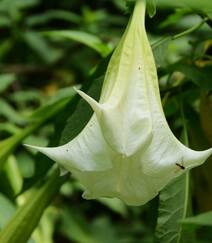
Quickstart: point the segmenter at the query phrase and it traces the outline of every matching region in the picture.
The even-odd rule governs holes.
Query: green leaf
[[[10,196],[13,198],[21,191],[23,183],[23,179],[20,173],[20,171],[15,157],[14,156],[10,156],[8,159],[6,164],[5,165],[3,170],[0,175],[1,189],[1,191],[5,191],[5,193],[6,195],[11,194]]]
[[[44,35],[49,37],[55,40],[61,40],[68,39],[74,41],[76,41],[85,45],[86,45],[91,48],[98,52],[99,54],[103,56],[107,56],[110,53],[111,49],[108,45],[105,44],[96,36],[85,32],[73,30],[60,30],[56,31],[53,31],[43,32]]]
[[[160,192],[159,197],[159,202],[157,223],[155,235],[156,242],[161,243],[185,243],[194,242],[194,237],[193,233],[184,232],[180,223],[179,222],[184,219],[190,214],[192,209],[191,207],[190,192],[189,194],[190,184],[190,176],[188,171],[186,173],[175,179]],[[181,117],[183,126],[182,133],[184,143],[188,146],[188,138],[187,129],[183,107],[181,102]]]
[[[20,142],[22,140],[21,137],[17,136],[21,133],[18,132],[18,133],[0,142],[0,170],[1,170],[3,166],[6,162],[9,156],[13,151],[15,148]]]
[[[0,242],[9,243],[18,243],[16,242],[24,243],[28,240],[35,227],[36,227],[45,209],[51,202],[60,187],[66,179],[66,177],[60,177],[58,168],[46,179],[45,183],[40,183],[43,185],[39,188],[36,188],[32,191],[25,204],[18,209],[15,214],[0,233]]]
[[[49,96],[49,101],[43,106],[42,106],[36,110],[30,115],[29,119],[33,121],[36,120],[44,120],[44,119],[49,117],[56,112],[57,112],[57,110],[63,107],[73,98],[76,93],[73,88],[74,87],[69,87],[59,90],[54,96],[50,97]]]
[[[5,91],[14,81],[15,79],[15,75],[13,74],[1,74],[0,77],[0,93]]]
[[[14,123],[23,125],[25,123],[26,119],[19,113],[8,103],[4,100],[0,98],[0,108],[1,106],[0,112],[0,116],[4,116],[3,117],[8,119],[9,121]]]
[[[51,118],[55,116],[58,112],[62,110],[73,97],[75,93],[72,88],[69,92],[61,93],[63,94],[58,95],[58,97],[54,99],[49,101],[46,105],[42,107],[37,109],[30,117],[31,124],[20,130],[12,136],[0,142],[0,170],[4,164],[7,160],[8,157],[14,150],[23,140],[25,138],[30,134],[32,133]]]
[[[157,224],[155,236],[156,238],[156,242],[161,243],[173,243],[190,242],[189,240],[184,238],[182,230],[182,226],[180,225],[179,221],[185,218],[188,212],[188,193],[187,189],[188,177],[188,173],[176,179],[169,184],[166,188],[162,190],[159,196],[159,204]]]
[[[147,3],[147,11],[149,15],[151,18],[154,17],[155,13],[156,15],[156,0],[148,0]]]
[[[9,97],[11,101],[12,99],[12,101],[17,103],[18,104],[22,104],[22,105],[27,102],[31,101],[42,102],[44,99],[44,95],[40,92],[37,90],[33,90],[34,89],[30,90],[26,90],[22,91],[24,90],[17,91],[12,94]]]
[[[43,24],[45,24],[50,21],[56,19],[65,21],[73,23],[80,23],[81,18],[80,17],[80,16],[72,12],[63,10],[48,10],[48,11],[42,14],[30,16],[28,17],[26,23],[28,24],[26,25],[33,26]]]
[[[14,134],[18,132],[20,129],[15,125],[11,123],[7,122],[8,123],[0,123],[0,131],[4,131],[10,134]]]
[[[165,20],[160,23],[159,26],[161,28],[165,28],[170,26],[175,25],[186,15],[191,13],[192,12],[191,9],[187,8],[177,8],[174,13],[172,13],[169,15],[168,16]]]
[[[15,207],[10,200],[6,198],[3,194],[0,193],[0,230],[2,230],[2,229],[6,224],[15,212]]]
[[[93,237],[90,232],[88,225],[84,224],[85,220],[80,212],[80,211],[68,209],[67,208],[63,210],[62,215],[62,221],[60,229],[64,235],[75,242],[84,243],[99,243]]]
[[[8,11],[12,9],[10,8],[19,9],[24,9],[32,7],[38,4],[40,0],[27,0],[29,1],[21,0],[2,0],[0,3],[0,10],[3,11]]]
[[[65,112],[65,114],[61,115],[62,119],[62,123],[63,125],[60,124],[58,127],[63,127],[63,130],[61,134],[60,144],[64,144],[66,143],[78,135],[82,130],[88,122],[91,117],[93,113],[93,111],[87,102],[82,99],[78,96],[76,96],[72,103],[67,106],[67,109],[70,110],[70,113]],[[104,75],[110,56],[109,54],[107,57],[103,59],[97,67],[93,74],[89,77],[89,79],[83,86],[81,90],[85,92],[95,99],[99,100],[101,90],[104,78]],[[64,121],[66,121],[65,125]]]
[[[50,46],[46,39],[41,35],[38,33],[34,31],[28,31],[23,34],[23,37],[26,43],[30,46],[32,50],[34,50],[37,55],[48,64],[53,63],[59,59],[61,57],[62,53],[59,49],[54,48]]]
[[[205,226],[212,226],[212,211],[208,211],[210,212],[203,213],[193,217],[189,217],[182,220],[181,223],[184,224],[182,225],[187,227],[190,226],[198,227]]]
[[[0,47],[0,59],[4,58],[5,56],[10,50],[12,46],[12,39],[8,38],[9,39],[1,40]]]
[[[72,209],[68,208],[65,208],[62,213],[62,220],[60,229],[63,234],[69,239],[74,242],[85,243],[100,243],[98,242],[105,243],[115,243],[119,242],[119,240],[115,233],[114,227],[107,218],[98,218],[89,223],[82,213],[72,207]],[[122,242],[121,239],[120,242]]]
[[[166,62],[166,59],[167,55],[166,55],[168,51],[168,47],[171,41],[171,37],[166,37],[162,39],[157,41],[152,44],[151,45],[153,52],[156,64],[158,68],[161,67],[165,66]]]
[[[21,175],[25,178],[29,178],[33,176],[35,171],[35,168],[34,157],[33,157],[28,153],[26,151],[23,151],[19,152],[16,156],[16,157],[20,171]]]
[[[40,222],[38,226],[33,233],[31,238],[36,242],[34,243],[53,243],[53,237],[55,229],[55,225],[58,214],[54,207],[48,207],[41,218]]]
[[[189,8],[198,12],[202,11],[206,13],[211,13],[212,11],[212,7],[211,0],[200,0],[202,1],[196,0],[180,0],[176,1],[164,0],[158,0],[158,6],[163,7],[175,8],[178,7],[185,7]]]
[[[120,10],[125,11],[126,9],[126,1],[121,0],[117,0],[112,3],[115,4]]]
[[[168,68],[169,71],[179,71],[181,72],[189,79],[194,83],[204,90],[212,90],[212,83],[209,77],[211,77],[212,75],[212,66],[210,65],[203,67],[198,67],[194,65],[182,62],[179,62],[174,64],[169,67]]]
[[[0,16],[0,27],[5,28],[6,27],[10,27],[11,23],[11,22],[10,18],[9,18],[5,16]]]

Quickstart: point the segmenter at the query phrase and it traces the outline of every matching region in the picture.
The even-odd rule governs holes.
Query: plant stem
[[[208,21],[208,19],[206,16],[203,20],[196,25],[182,32],[171,37],[172,40],[174,40],[182,37],[196,31],[207,21]]]
[[[185,219],[188,213],[189,208],[191,208],[191,203],[189,194],[190,186],[190,174],[188,170],[185,175],[185,195],[184,199],[183,212],[182,219]],[[184,143],[188,148],[189,144],[189,141],[188,137],[187,126],[185,118],[183,104],[181,98],[180,105],[180,110],[183,126],[183,137]],[[179,243],[181,242],[181,238],[182,234],[180,233],[179,236],[177,243]],[[180,231],[181,233],[182,231],[182,226],[180,226]]]
[[[160,39],[157,41],[151,44],[152,48],[153,49],[157,48],[157,47],[166,42],[171,40],[175,40],[182,37],[194,32],[198,30],[204,23],[208,21],[209,18],[207,17],[206,16],[203,20],[196,25],[188,29],[173,36],[168,36],[164,38]]]

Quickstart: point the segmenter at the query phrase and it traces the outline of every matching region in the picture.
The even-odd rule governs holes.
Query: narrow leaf
[[[191,204],[189,191],[190,187],[190,179],[189,172],[186,173],[175,179],[167,186],[163,189],[159,195],[159,201],[158,216],[155,236],[156,242],[161,243],[185,243],[194,242],[194,237],[193,233],[184,233],[181,224],[178,222],[184,219],[190,214],[191,210]],[[188,146],[189,142],[188,141],[187,126],[185,120],[183,108],[183,104],[181,103],[181,117],[183,125],[183,137],[184,143]]]
[[[203,213],[193,217],[189,217],[185,219],[184,219],[180,222],[184,225],[182,226],[194,226],[198,227],[205,226],[212,226],[212,211],[208,211],[210,212]]]
[[[70,40],[79,42],[93,49],[103,56],[107,56],[110,53],[111,49],[108,45],[105,44],[96,36],[85,32],[72,30],[59,30],[57,31],[53,31],[43,32],[44,35],[56,40],[61,40],[68,39]]]
[[[160,7],[173,8],[181,7],[185,7],[189,8],[198,12],[202,11],[206,13],[211,13],[212,9],[212,7],[211,0],[200,0],[202,1],[196,0],[180,0],[176,1],[164,0],[158,0],[158,4]]]
[[[4,167],[3,171],[1,172],[0,177],[1,191],[4,192],[5,190],[5,194],[11,196],[11,198],[13,198],[21,191],[23,183],[23,179],[20,172],[16,159],[14,156],[9,156],[8,160]]]
[[[149,15],[149,17],[152,17],[150,18],[154,17],[155,13],[156,15],[156,0],[148,0],[147,3],[147,11]]]
[[[59,177],[59,171],[57,168],[49,177],[43,185],[42,187],[32,190],[31,194],[25,204],[18,209],[15,214],[5,227],[0,234],[0,242],[9,243],[18,243],[16,242],[24,243],[28,240],[35,227],[36,227],[45,209],[50,203],[54,197],[60,187],[63,183],[67,177]]]
[[[27,25],[31,26],[29,27],[37,25],[45,24],[52,20],[57,19],[57,20],[61,20],[73,23],[79,24],[81,19],[80,16],[73,12],[70,12],[70,10],[66,11],[67,10],[61,10],[57,9],[59,10],[49,10],[44,13],[36,15],[30,16],[26,19]]]
[[[48,120],[53,117],[66,106],[68,102],[72,99],[75,93],[71,92],[67,95],[61,95],[60,98],[56,98],[55,100],[51,101],[44,106],[40,108],[39,108],[34,112],[30,118],[31,119],[31,123],[27,126],[24,128],[19,130],[17,133],[10,137],[0,142],[0,169],[2,169],[2,167],[7,160],[8,157],[14,150],[23,140],[25,138],[30,134],[36,130]]]
[[[11,218],[15,211],[15,207],[9,199],[4,196],[4,195],[0,193],[0,230],[2,230],[2,229],[6,224],[10,218]]]
[[[183,242],[182,226],[180,225],[179,220],[184,219],[187,214],[187,207],[188,193],[187,188],[188,178],[188,174],[183,175],[175,180],[170,184],[160,193],[159,197],[160,203],[159,201],[158,218],[155,237],[156,237],[156,242],[161,243],[178,243]],[[185,241],[186,243],[190,241]]]
[[[182,62],[178,62],[168,67],[168,70],[171,71],[179,71],[183,73],[187,78],[204,90],[212,90],[212,83],[210,79],[207,77],[211,77],[212,73],[212,70],[211,65],[209,65],[205,67],[199,67],[192,64]]]
[[[21,124],[21,125],[25,124],[25,120],[27,120],[18,112],[8,103],[3,99],[0,98],[0,108],[1,106],[0,112],[0,116],[2,116],[9,120],[12,123]]]
[[[1,74],[0,77],[0,93],[4,91],[13,83],[15,79],[15,75],[13,74]]]

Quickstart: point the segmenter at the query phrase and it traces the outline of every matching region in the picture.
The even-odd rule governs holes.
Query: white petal
[[[66,169],[70,171],[73,169],[84,171],[100,171],[105,170],[112,167],[111,160],[110,161],[111,152],[103,138],[95,116],[94,115],[87,125],[79,135],[74,139],[70,142],[62,146],[56,147],[40,147],[28,145],[27,146],[31,147],[37,150],[46,155],[50,158],[55,161]]]
[[[115,197],[123,200],[126,204],[131,205],[140,205],[144,204],[156,196],[161,189],[170,181],[170,178],[166,178],[162,177],[158,178],[153,178],[143,174],[141,165],[137,161],[136,159],[122,159],[114,161],[113,169],[101,172],[87,172],[73,171],[73,176],[77,178],[85,188],[85,192],[83,195],[84,198],[89,199],[95,199],[101,197]]]
[[[55,148],[46,148],[31,146],[45,154],[57,162],[67,170],[72,172],[73,176],[79,180],[85,188],[84,198],[91,199],[101,197],[116,197],[121,199],[129,205],[142,205],[157,195],[160,190],[175,177],[180,175],[188,169],[201,164],[212,154],[212,149],[200,152],[191,150],[178,141],[170,129],[164,115],[161,102],[156,68],[152,52],[147,37],[144,25],[145,9],[145,0],[137,0],[133,15],[121,40],[110,61],[103,86],[99,103],[81,91],[77,91],[90,105],[93,109],[95,113],[83,131],[74,139],[70,142],[62,146]]]
[[[126,31],[112,57],[107,70],[99,104],[83,93],[79,93],[93,108],[97,115],[102,132],[107,142],[113,150],[125,156],[130,156],[138,151],[139,148],[148,146],[152,138],[152,123],[148,95],[148,85],[153,81],[148,79],[149,75],[157,79],[157,76],[155,68],[151,69],[152,65],[154,68],[154,62],[144,27],[144,22],[145,10],[143,1],[138,1],[135,11]],[[147,64],[146,61],[148,54],[152,58]],[[100,108],[102,112],[98,112]]]
[[[182,144],[181,143],[181,147],[184,153],[183,160],[182,162],[184,166],[185,167],[189,169],[193,168],[194,167],[198,166],[204,163],[212,154],[212,148],[204,151],[195,151],[190,149],[186,147]]]

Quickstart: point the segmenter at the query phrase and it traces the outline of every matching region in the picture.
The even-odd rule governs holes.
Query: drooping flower
[[[112,56],[108,66],[99,103],[81,91],[77,91],[90,105],[94,109],[94,114],[84,129],[78,136],[68,143],[62,146],[51,148],[31,146],[51,158],[68,171],[70,171],[74,177],[78,179],[85,189],[83,196],[87,199],[93,199],[101,197],[115,197],[119,198],[129,205],[142,205],[157,195],[159,191],[173,179],[188,170],[203,163],[212,153],[212,149],[200,152],[191,150],[182,144],[172,133],[168,125],[163,112],[160,96],[156,68],[151,48],[146,33],[144,24],[145,18],[145,0],[137,0],[135,6],[134,11],[125,32]]]

